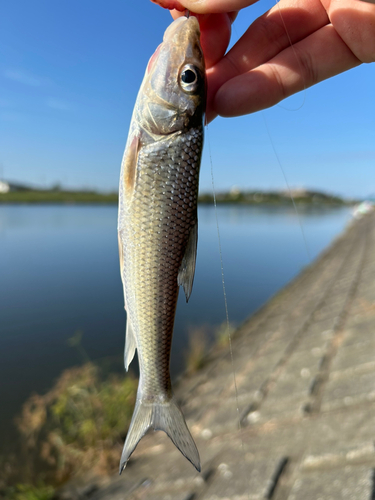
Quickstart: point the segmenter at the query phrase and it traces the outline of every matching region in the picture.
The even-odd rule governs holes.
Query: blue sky
[[[117,189],[120,165],[134,102],[148,59],[161,41],[164,30],[171,21],[169,13],[146,0],[114,0],[110,2],[74,1],[15,0],[2,3],[0,22],[0,175],[11,180],[48,186],[58,182],[69,187],[88,187],[109,190]],[[375,64],[362,66],[309,89],[266,111],[239,118],[217,119],[208,127],[216,189],[221,190],[235,185],[245,189],[285,189],[285,182],[272,146],[272,141],[291,186],[325,190],[347,196],[364,196],[375,192],[375,103],[374,94],[375,68]],[[235,24],[233,38],[237,39],[254,19],[272,6],[272,1],[262,0],[241,13]],[[201,172],[201,191],[211,191],[211,166],[206,142]]]

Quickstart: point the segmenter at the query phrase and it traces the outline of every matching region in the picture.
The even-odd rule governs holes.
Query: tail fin
[[[120,462],[120,468],[119,473],[121,474],[125,467],[130,457],[140,440],[150,428],[164,431],[184,456],[191,462],[198,472],[201,472],[199,454],[193,439],[186,424],[183,414],[173,399],[162,403],[148,402],[137,400],[134,412],[128,433],[125,442]]]

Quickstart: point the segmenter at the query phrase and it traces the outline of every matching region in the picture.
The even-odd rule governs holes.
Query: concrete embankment
[[[375,212],[355,222],[321,257],[239,329],[233,340],[233,365],[229,349],[212,354],[205,368],[191,378],[182,378],[175,390],[201,455],[202,473],[198,474],[174,447],[163,433],[151,433],[142,440],[121,477],[114,477],[105,484],[65,492],[69,498],[89,498],[93,500],[147,499],[158,500],[262,500],[325,500],[332,499],[373,500],[375,496],[375,444]],[[236,388],[233,375],[233,366],[236,374]]]

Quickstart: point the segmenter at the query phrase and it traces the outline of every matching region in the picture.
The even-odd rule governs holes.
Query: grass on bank
[[[53,388],[44,395],[33,395],[24,404],[21,415],[17,420],[17,426],[21,434],[24,445],[24,454],[26,458],[24,467],[28,468],[26,476],[32,480],[36,478],[49,484],[60,484],[73,477],[88,471],[99,474],[111,473],[117,469],[125,435],[130,423],[136,397],[137,381],[129,376],[122,379],[113,376],[104,381],[101,377],[100,369],[92,363],[87,363],[80,367],[72,368],[64,371]]]
[[[216,200],[217,204],[231,204],[254,205],[262,205],[262,204],[279,206],[277,205],[288,206],[292,203],[291,196],[288,192],[244,191],[236,191],[222,192],[216,193]],[[318,192],[307,191],[302,194],[293,193],[293,202],[299,205],[314,206],[338,206],[352,204],[353,202],[348,202],[340,197],[334,195]],[[199,197],[199,203],[213,205],[213,195],[210,193],[202,193]]]
[[[5,500],[53,500],[55,493],[55,489],[53,486],[49,486],[41,484],[35,486],[28,484],[17,484],[16,486],[10,487],[5,489],[3,493],[0,492],[0,498],[3,498]]]
[[[28,189],[17,191],[11,191],[7,193],[0,193],[0,203],[32,203],[85,204],[85,203],[102,204],[118,204],[118,194],[114,192],[112,193],[104,194],[92,191],[69,191],[61,189],[57,188],[49,190],[36,190]],[[291,199],[289,193],[273,192],[247,191],[232,191],[228,192],[220,192],[216,193],[216,200],[218,204],[233,204],[256,205],[264,204],[271,205],[291,205]],[[341,198],[333,195],[317,192],[307,192],[302,195],[295,194],[293,199],[295,203],[300,205],[329,206],[352,204]],[[213,194],[201,193],[198,200],[201,204],[213,204]]]
[[[235,326],[232,322],[228,325],[225,320],[223,323],[215,327],[204,325],[192,329],[189,334],[189,343],[188,348],[185,354],[186,371],[187,375],[193,375],[205,366],[208,361],[208,355],[210,348],[223,349],[229,348],[230,341],[229,340],[235,331]],[[213,339],[211,343],[209,343],[209,338]]]
[[[103,194],[95,192],[85,191],[80,192],[76,191],[52,190],[31,190],[29,191],[13,191],[6,193],[0,193],[0,203],[32,203],[53,203],[74,204],[78,203],[97,204],[118,204],[118,193],[113,193]]]
[[[205,359],[207,355],[207,329],[205,326],[201,326],[194,329],[190,332],[189,337],[189,343],[188,348],[185,354],[186,371],[189,376],[195,373],[203,367],[205,363]]]
[[[117,470],[125,436],[130,423],[136,398],[137,380],[129,375],[125,377],[114,376],[104,377],[102,369],[87,360],[87,355],[83,352],[86,362],[81,366],[68,369],[63,372],[53,387],[44,395],[34,394],[26,401],[16,422],[23,444],[23,448],[17,457],[0,463],[0,500],[50,500],[55,497],[56,488],[74,477],[80,476],[88,472],[95,475],[112,474]],[[196,328],[190,332],[190,340],[186,358],[186,370],[188,375],[194,374],[207,364],[210,337],[214,347],[221,349],[228,349],[228,328],[226,322],[216,327],[206,326]],[[74,347],[81,347],[82,332],[77,332],[68,342]],[[234,326],[230,325],[230,330],[233,334]]]

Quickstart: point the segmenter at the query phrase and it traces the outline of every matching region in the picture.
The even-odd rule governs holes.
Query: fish
[[[134,108],[120,174],[118,232],[121,275],[127,316],[124,362],[127,371],[137,350],[140,374],[135,407],[120,460],[120,475],[138,443],[149,429],[164,431],[184,456],[200,471],[199,453],[172,390],[169,368],[172,337],[179,287],[183,287],[187,302],[192,290],[196,259],[198,230],[197,207],[199,174],[203,144],[206,85],[204,56],[201,48],[199,23],[194,16],[177,18],[165,31],[163,40],[149,61]]]

